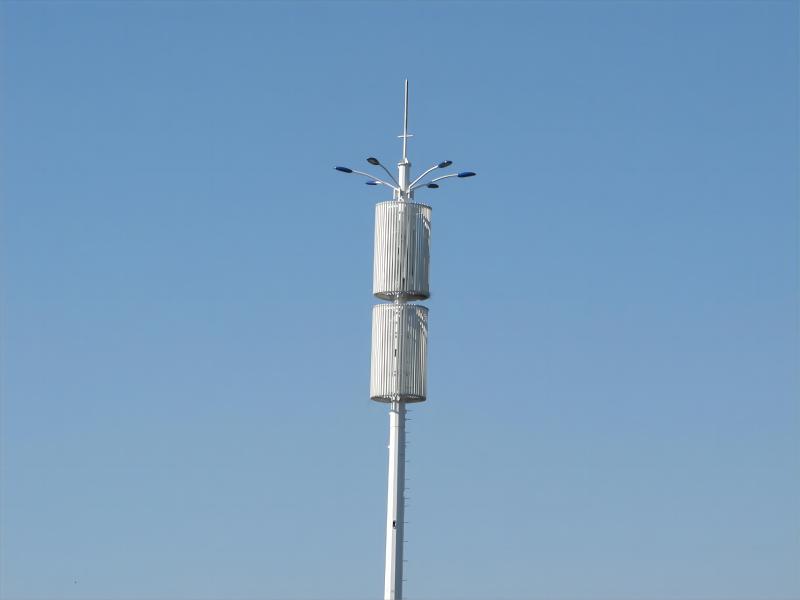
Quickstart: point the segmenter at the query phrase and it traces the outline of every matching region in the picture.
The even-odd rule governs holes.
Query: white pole
[[[414,199],[409,190],[410,169],[411,164],[407,156],[407,141],[409,137],[408,130],[408,81],[406,78],[405,83],[404,106],[404,118],[402,140],[402,159],[398,165],[398,183],[399,191],[398,195],[400,200],[407,201]]]
[[[388,488],[385,577],[384,600],[402,600],[403,558],[404,504],[406,437],[405,433],[406,413],[405,403],[401,401],[392,401],[390,411]]]
[[[407,160],[407,149],[408,129],[408,117],[409,95],[409,90],[408,79],[405,80],[404,103],[404,118],[403,133],[402,140],[403,138],[402,158],[404,161]]]

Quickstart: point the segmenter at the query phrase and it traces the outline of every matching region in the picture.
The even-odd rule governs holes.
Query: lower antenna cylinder
[[[428,315],[428,310],[424,306],[412,304],[381,304],[373,306],[370,395],[371,399],[382,402],[400,401],[405,402],[420,402],[426,400]]]

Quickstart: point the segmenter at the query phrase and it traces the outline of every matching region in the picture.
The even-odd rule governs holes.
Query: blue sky
[[[387,409],[368,400],[373,204],[387,196],[331,169],[375,154],[390,164],[399,159],[403,77],[411,79],[411,159],[417,170],[447,158],[480,176],[428,191],[433,208],[429,398],[410,421],[407,593],[409,599],[688,600],[794,600],[800,597],[800,380],[798,372],[798,7],[795,2],[352,2],[7,2],[0,4],[2,256],[2,599],[7,600],[378,599],[382,589]]]

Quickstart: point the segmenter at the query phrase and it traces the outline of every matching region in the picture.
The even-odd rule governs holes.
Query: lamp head
[[[340,166],[336,166],[335,169],[336,170],[345,173],[351,173],[354,171],[353,170],[347,167]]]
[[[448,167],[453,164],[453,161],[451,161],[447,160],[449,161],[444,161],[438,164],[437,167],[440,168],[444,168]]]
[[[378,166],[380,165],[380,161],[376,158],[374,157],[370,157],[366,159],[368,163],[374,166]]]
[[[466,172],[462,172],[458,173],[457,177],[460,178],[465,178],[475,176],[476,174],[475,172],[465,171]]]

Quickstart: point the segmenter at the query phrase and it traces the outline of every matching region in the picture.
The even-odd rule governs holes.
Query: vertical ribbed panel
[[[389,402],[396,399],[408,402],[418,402],[426,399],[427,337],[427,308],[419,305],[407,304],[380,304],[374,306],[373,311],[370,397],[374,400]]]
[[[421,300],[429,297],[429,264],[431,207],[413,202],[388,201],[376,204],[373,288],[373,294],[382,299]]]

